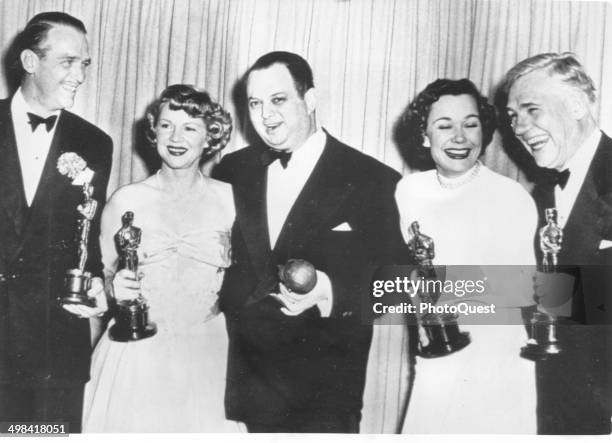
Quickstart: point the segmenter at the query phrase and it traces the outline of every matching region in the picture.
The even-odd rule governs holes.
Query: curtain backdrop
[[[0,0],[0,47],[5,48],[33,14],[48,10],[62,10],[79,17],[87,26],[93,62],[86,82],[80,89],[74,110],[109,133],[115,142],[114,163],[109,189],[144,178],[148,173],[141,151],[135,149],[135,128],[146,107],[165,86],[175,83],[193,84],[206,89],[238,119],[231,93],[238,78],[257,57],[271,50],[288,50],[302,54],[312,64],[317,89],[319,121],[333,134],[349,144],[403,172],[408,172],[393,140],[393,125],[408,102],[430,82],[440,77],[469,78],[490,98],[503,74],[518,61],[530,55],[548,51],[572,51],[577,54],[594,80],[602,98],[597,107],[602,127],[612,133],[612,59],[610,54],[612,34],[606,27],[612,20],[612,6],[604,2],[578,2],[531,0],[506,1],[460,0],[36,0]],[[519,173],[500,147],[497,137],[486,154],[485,162],[498,171],[518,179]],[[228,151],[245,146],[245,140],[237,124]],[[0,96],[9,94],[3,78],[0,82]]]
[[[81,18],[88,30],[92,63],[86,83],[80,88],[74,111],[107,131],[115,142],[114,163],[108,192],[149,175],[146,165],[147,149],[137,148],[136,130],[147,105],[170,83],[189,83],[205,89],[234,115],[237,126],[227,151],[245,146],[245,138],[237,123],[239,113],[232,99],[236,81],[257,57],[271,50],[287,50],[302,54],[313,66],[317,91],[317,114],[320,122],[337,138],[404,173],[408,172],[393,140],[393,126],[409,101],[429,83],[439,77],[469,78],[490,98],[504,73],[519,60],[544,51],[575,51],[593,78],[601,98],[597,108],[602,128],[612,134],[612,32],[606,29],[612,22],[612,9],[609,3],[525,0],[239,0],[0,0],[0,48],[5,48],[30,17],[41,11],[62,10]],[[373,363],[380,377],[389,377],[389,383],[367,388],[380,403],[366,406],[363,430],[368,432],[395,431],[405,405],[407,377],[405,354],[390,354]],[[496,136],[488,150],[484,163],[506,175],[523,181],[522,176],[503,151]],[[376,346],[406,340],[396,328],[379,328]],[[0,96],[9,94],[4,78],[0,82]]]

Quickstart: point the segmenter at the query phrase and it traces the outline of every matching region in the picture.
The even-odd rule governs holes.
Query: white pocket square
[[[612,240],[602,239],[599,245],[599,250],[611,248],[612,246]]]
[[[352,231],[352,229],[348,222],[345,222],[341,224],[332,229],[332,231]]]

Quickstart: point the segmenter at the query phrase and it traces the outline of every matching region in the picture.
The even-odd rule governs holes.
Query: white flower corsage
[[[69,177],[72,181],[73,185],[81,186],[87,183],[91,183],[94,173],[87,165],[86,161],[77,154],[73,152],[65,152],[59,158],[57,164],[57,169],[61,174]]]

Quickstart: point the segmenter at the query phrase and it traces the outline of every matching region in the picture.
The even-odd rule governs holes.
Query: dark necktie
[[[40,124],[44,124],[47,132],[50,132],[54,125],[57,119],[57,115],[52,115],[45,119],[35,114],[27,112],[29,119],[29,123],[32,128],[33,133]]]
[[[285,170],[291,158],[292,154],[291,152],[281,151],[277,151],[272,149],[268,149],[261,153],[261,161],[262,165],[266,166],[266,167],[278,159],[283,167]]]
[[[555,190],[555,186],[559,185],[560,189],[564,189],[570,176],[569,168],[562,171],[554,171],[549,180],[539,186],[538,196],[536,198],[540,205],[540,209],[541,211],[546,208],[552,208],[556,207]]]
[[[561,189],[564,189],[568,181],[570,174],[569,168],[564,170],[559,172],[558,171],[555,177],[554,183],[560,186]]]

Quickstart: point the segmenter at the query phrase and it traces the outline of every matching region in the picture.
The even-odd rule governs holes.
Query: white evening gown
[[[92,377],[86,388],[84,407],[84,432],[241,432],[240,424],[225,420],[224,407],[224,393],[228,342],[223,315],[217,312],[217,294],[224,275],[223,271],[229,264],[230,241],[229,232],[231,221],[215,219],[215,214],[208,218],[191,222],[192,229],[184,230],[180,235],[165,227],[160,217],[136,214],[135,225],[142,229],[142,242],[139,248],[140,269],[144,274],[142,281],[142,293],[150,306],[149,319],[157,324],[158,330],[155,336],[139,341],[124,343],[111,341],[107,332],[103,335],[93,354],[91,373]]]
[[[408,347],[409,334],[405,314],[387,313],[374,320],[372,341],[368,358],[360,432],[364,434],[395,434],[400,432],[406,409],[414,367],[409,362]]]
[[[461,331],[470,333],[472,342],[464,349],[448,356],[431,359],[417,358],[414,383],[402,432],[418,434],[438,433],[489,433],[496,434],[513,433],[536,434],[536,396],[534,363],[520,357],[519,353],[527,338],[526,330],[520,319],[520,307],[532,304],[531,273],[509,266],[501,269],[501,273],[519,273],[515,276],[501,275],[503,298],[506,308],[497,310],[501,319],[496,324],[482,325],[460,324]],[[527,192],[516,182],[491,171],[479,164],[477,174],[463,185],[461,176],[456,187],[448,188],[441,186],[434,170],[409,175],[399,183],[396,193],[403,233],[407,238],[408,226],[415,220],[419,221],[421,232],[433,238],[435,245],[434,265],[534,265],[533,242],[537,220],[535,205]],[[501,276],[488,275],[491,284]]]

